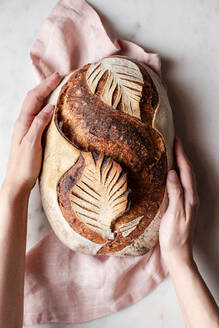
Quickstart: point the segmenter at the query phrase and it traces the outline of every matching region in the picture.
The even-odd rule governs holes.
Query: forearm
[[[169,263],[169,272],[173,282],[179,302],[183,315],[185,323],[187,328],[207,328],[219,328],[219,315],[218,308],[210,292],[202,278],[194,261],[192,258],[186,261],[181,259],[179,255],[170,260]]]
[[[4,328],[18,328],[22,327],[23,315],[23,292],[24,282],[25,260],[26,239],[27,219],[27,213],[29,194],[30,193],[17,189],[10,184],[4,183],[0,191],[0,240],[1,244],[0,251],[1,264],[0,269],[0,319],[1,323]]]

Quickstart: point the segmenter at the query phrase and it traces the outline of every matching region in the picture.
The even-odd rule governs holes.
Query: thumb
[[[175,170],[170,170],[168,174],[166,188],[167,186],[167,191],[169,199],[169,204],[168,208],[174,210],[177,208],[182,207],[183,207],[183,190],[179,179],[177,174]]]
[[[27,133],[24,137],[26,140],[28,142],[32,144],[37,145],[37,144],[41,146],[41,140],[43,132],[50,121],[52,117],[54,106],[50,104],[47,104],[35,117]]]

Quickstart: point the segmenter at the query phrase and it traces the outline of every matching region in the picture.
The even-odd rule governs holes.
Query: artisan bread
[[[173,162],[172,152],[174,133],[172,114],[166,91],[157,74],[148,66],[124,56],[109,56],[95,63],[86,65],[67,75],[51,95],[49,102],[55,106],[54,114],[45,136],[45,142],[43,164],[40,179],[40,191],[44,210],[53,230],[61,241],[68,247],[74,251],[92,255],[138,256],[146,253],[157,243],[160,220],[167,206],[167,199],[165,187],[168,170],[172,168]]]

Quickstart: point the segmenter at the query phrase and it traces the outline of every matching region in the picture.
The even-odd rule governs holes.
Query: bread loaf
[[[49,102],[55,105],[54,114],[45,136],[44,158],[40,180],[40,189],[43,207],[51,226],[58,237],[66,246],[75,251],[93,255],[104,255],[135,256],[143,255],[157,243],[160,219],[167,205],[167,197],[165,191],[167,172],[172,166],[172,152],[174,133],[172,114],[166,91],[157,74],[146,65],[124,56],[109,56],[95,63],[86,65],[67,75],[50,97]]]

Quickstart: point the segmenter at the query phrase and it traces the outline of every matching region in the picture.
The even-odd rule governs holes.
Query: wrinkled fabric
[[[167,275],[167,270],[161,256],[159,244],[145,255],[136,257],[91,256],[73,252],[60,242],[52,230],[27,253],[26,262],[24,297],[24,324],[29,325],[53,322],[62,323],[77,323],[92,320],[120,310],[140,300],[156,287]],[[40,81],[56,71],[63,75],[83,65],[97,60],[107,55],[118,54],[129,56],[147,64],[160,75],[161,63],[159,55],[145,52],[142,48],[132,42],[121,40],[112,41],[107,34],[96,11],[83,0],[60,0],[52,10],[42,27],[39,35],[32,48],[30,53],[36,78]]]

